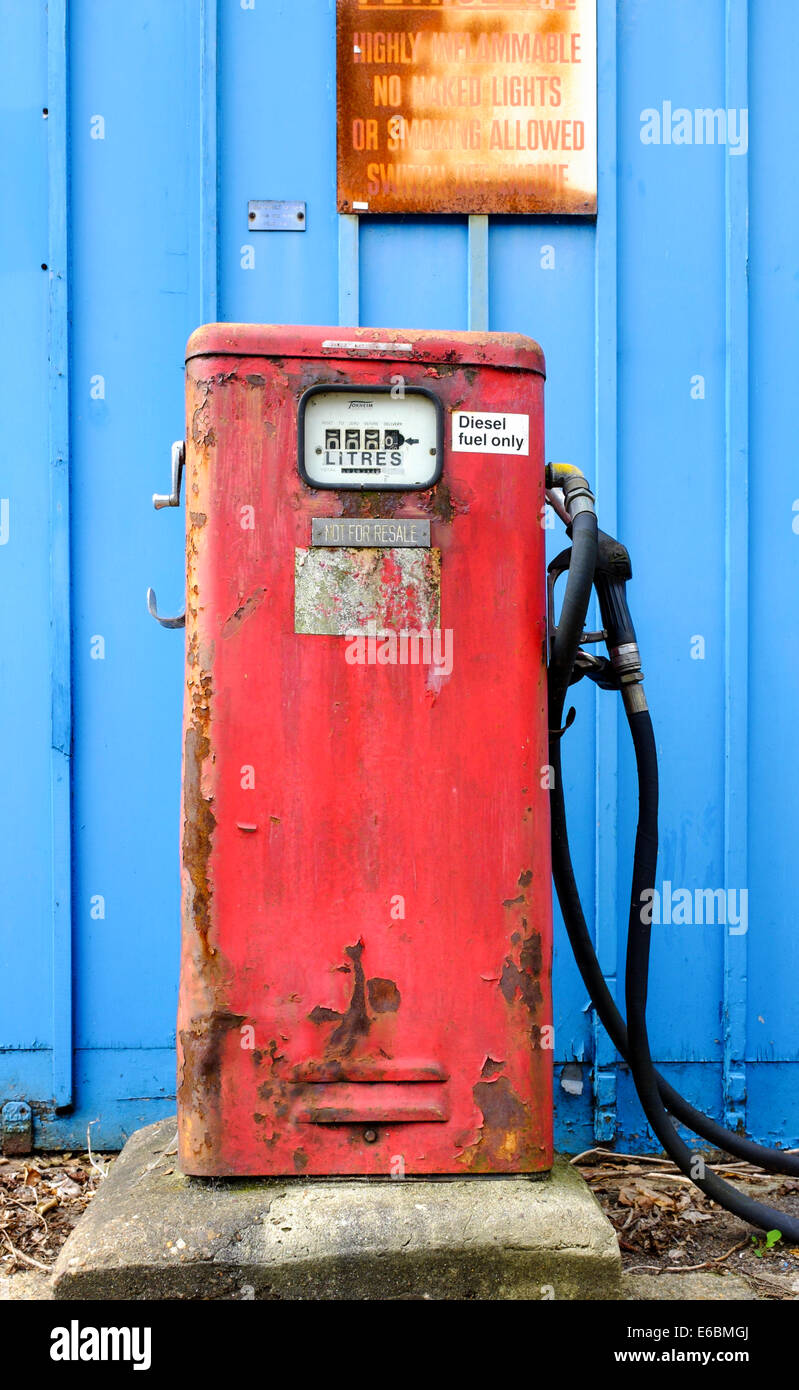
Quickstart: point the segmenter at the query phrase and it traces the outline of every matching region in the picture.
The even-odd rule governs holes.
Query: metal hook
[[[161,625],[166,628],[173,629],[181,628],[185,626],[185,611],[174,617],[163,617],[158,614],[157,609],[156,594],[151,586],[147,591],[147,603],[148,611],[153,618]]]

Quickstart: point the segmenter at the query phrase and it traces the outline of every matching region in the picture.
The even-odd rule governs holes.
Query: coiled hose
[[[583,979],[599,1017],[619,1053],[628,1062],[646,1118],[663,1147],[684,1174],[717,1203],[758,1228],[779,1230],[784,1240],[799,1244],[799,1219],[749,1198],[709,1170],[700,1154],[692,1152],[679,1135],[670,1115],[714,1146],[773,1172],[799,1174],[799,1156],[764,1147],[728,1130],[691,1105],[655,1071],[645,1027],[651,929],[649,915],[641,911],[643,903],[651,900],[656,878],[658,843],[658,773],[656,748],[651,719],[644,699],[624,701],[636,758],[639,806],[628,924],[626,982],[627,1027],[606,985],[587,927],[573,871],[567,831],[560,748],[564,702],[572,676],[595,577],[597,553],[597,518],[586,508],[587,484],[578,490],[571,468],[564,488],[566,506],[571,515],[569,492],[580,494],[572,520],[572,551],[560,620],[552,644],[549,668],[549,758],[553,771],[550,799],[553,876],[564,922]],[[548,486],[562,486],[560,477],[548,475]]]

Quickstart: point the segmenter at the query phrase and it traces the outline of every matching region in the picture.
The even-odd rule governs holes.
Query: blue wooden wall
[[[0,457],[0,725],[4,733],[0,806],[0,1100],[27,1099],[35,1106],[38,1143],[80,1145],[92,1120],[94,1144],[107,1146],[172,1109],[179,924],[178,869],[182,640],[147,617],[143,594],[151,583],[167,612],[182,606],[182,517],[152,510],[151,493],[167,489],[170,442],[182,435],[183,346],[191,329],[204,319],[333,322],[457,329],[484,324],[537,337],[548,355],[547,456],[580,464],[596,483],[601,524],[627,541],[635,564],[633,599],[662,762],[661,883],[748,893],[748,930],[672,922],[655,926],[650,996],[652,1049],[665,1073],[695,1101],[763,1140],[799,1144],[799,989],[794,966],[798,819],[796,600],[799,560],[795,363],[799,352],[798,188],[791,171],[799,134],[794,67],[799,44],[799,5],[782,0],[599,0],[599,215],[596,222],[513,218],[338,219],[335,210],[334,0],[7,0],[0,0],[4,216],[1,220],[3,426]],[[631,758],[614,700],[579,687],[577,722],[565,741],[575,858],[606,975],[624,972],[617,924],[624,921],[634,815]],[[649,1142],[632,1088],[595,1019],[559,928],[555,983],[558,1074],[557,1143],[574,1151],[615,1135],[627,1147]],[[717,144],[644,143],[641,112],[683,107],[751,111],[747,153]],[[304,234],[250,233],[249,198],[305,199],[309,217]]]

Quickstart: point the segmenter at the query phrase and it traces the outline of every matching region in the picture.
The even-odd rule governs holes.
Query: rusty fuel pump
[[[197,329],[187,348],[186,445],[174,446],[171,493],[154,504],[177,506],[184,483],[187,527],[186,614],[164,619],[150,590],[149,610],[164,626],[186,626],[182,852],[183,936],[178,1034],[179,1153],[183,1172],[199,1175],[419,1175],[542,1172],[552,1163],[551,870],[572,946],[598,1014],[631,1070],[649,1123],[671,1158],[711,1197],[749,1221],[799,1242],[799,1222],[747,1198],[721,1180],[676,1132],[677,1121],[711,1144],[778,1172],[799,1173],[799,1158],[755,1145],[694,1110],[653,1068],[645,1029],[650,925],[640,907],[654,882],[657,853],[657,761],[626,585],[632,573],[625,547],[598,531],[593,496],[578,468],[543,464],[543,354],[532,340],[516,335],[226,324]],[[567,689],[584,675],[622,696],[638,762],[639,812],[628,935],[625,1026],[599,968],[579,900],[569,853],[560,760]],[[544,604],[544,507],[549,495],[567,523],[572,545],[550,565],[549,604]],[[592,589],[598,594],[602,631],[583,631]],[[557,626],[554,617],[554,580],[568,575]],[[605,641],[607,658],[583,650],[589,641]]]
[[[547,1170],[552,1160],[551,886],[547,795],[540,772],[547,761],[544,569],[543,357],[536,343],[518,336],[214,324],[196,331],[188,345],[185,466],[176,450],[173,501],[183,472],[187,520],[186,689],[183,778],[183,940],[179,1016],[179,1129],[181,1168],[197,1175],[529,1173]]]

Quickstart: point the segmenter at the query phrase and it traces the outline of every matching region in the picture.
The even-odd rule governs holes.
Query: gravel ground
[[[58,1154],[36,1154],[21,1158],[0,1158],[0,1299],[36,1299],[48,1297],[49,1272],[62,1246],[108,1171],[113,1156],[84,1154],[66,1152]]]
[[[617,1231],[625,1273],[660,1277],[691,1272],[718,1275],[730,1273],[743,1277],[760,1299],[799,1300],[799,1249],[771,1236],[761,1235],[713,1203],[666,1159],[645,1155],[625,1155],[595,1148],[574,1160]],[[799,1217],[799,1180],[767,1175],[747,1164],[707,1158],[716,1173],[729,1180],[744,1193]]]

